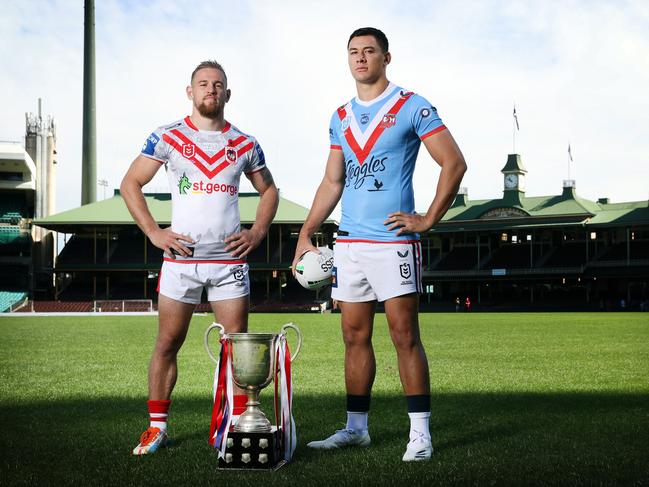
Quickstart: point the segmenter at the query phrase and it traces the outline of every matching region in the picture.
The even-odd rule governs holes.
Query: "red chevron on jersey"
[[[182,145],[175,140],[171,138],[168,134],[164,134],[162,139],[166,142],[182,155],[184,157],[190,161],[206,176],[211,179],[219,173],[230,164],[226,161],[220,164],[212,170],[205,166],[204,163],[198,160],[195,155],[188,157],[184,149],[189,144]],[[199,148],[190,142],[189,143],[197,149]]]
[[[396,116],[405,103],[413,94],[413,92],[401,92],[399,98],[389,110],[382,117],[382,121],[374,129],[364,146],[361,148],[352,132],[351,124],[345,128],[344,133],[345,139],[356,156],[360,165],[362,165],[369,155],[372,149],[385,129],[393,126],[396,121]],[[337,111],[341,122],[348,116],[346,106],[342,106]]]
[[[197,145],[195,144],[183,134],[177,130],[170,131],[177,137],[185,143],[182,145],[176,140],[167,134],[163,134],[163,140],[173,147],[177,151],[190,161],[210,179],[211,179],[228,166],[236,164],[237,159],[254,147],[254,143],[250,142],[237,150],[235,154],[231,155],[229,159],[226,154],[226,149],[232,150],[239,144],[247,139],[243,135],[229,142],[229,147],[221,149],[214,156],[210,157]],[[210,165],[219,161],[225,157],[225,160],[212,169],[206,167],[205,163],[198,159],[197,154]]]
[[[211,165],[221,158],[222,158],[225,153],[225,147],[212,156],[208,156],[200,147],[195,145],[191,140],[180,131],[177,129],[169,131],[179,139],[186,145],[191,145],[195,147],[195,151],[207,164]],[[245,136],[240,136],[235,139],[228,142],[228,147],[235,147],[247,139]],[[185,155],[185,149],[181,152]]]

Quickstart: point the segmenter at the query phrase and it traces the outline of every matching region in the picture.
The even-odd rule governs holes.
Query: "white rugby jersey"
[[[187,117],[168,125],[159,127],[147,139],[140,154],[164,164],[172,195],[172,231],[190,236],[196,243],[188,246],[194,249],[191,257],[176,256],[178,260],[189,260],[193,262],[212,262],[232,263],[242,259],[234,258],[225,250],[225,238],[240,230],[240,216],[238,202],[240,177],[242,173],[250,174],[265,168],[265,160],[263,151],[254,137],[243,133],[227,122],[222,131],[201,131]]]

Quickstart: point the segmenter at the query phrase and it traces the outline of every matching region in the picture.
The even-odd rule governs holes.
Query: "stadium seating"
[[[516,268],[529,268],[532,266],[530,260],[530,245],[525,243],[518,244],[506,244],[501,246],[493,252],[490,258],[482,267],[486,269],[492,269],[507,268],[511,269]]]
[[[623,261],[627,259],[627,244],[622,242],[613,245],[602,253],[598,260],[601,261]],[[649,259],[649,242],[645,241],[631,241],[629,244],[630,259],[634,260]]]
[[[79,237],[74,235],[67,243],[61,252],[58,257],[58,265],[75,264],[86,264],[93,262],[94,248],[94,244],[92,239]],[[105,245],[97,245],[97,262],[105,262]]]
[[[630,245],[630,259],[649,259],[649,241],[632,241]]]
[[[0,245],[10,246],[3,250],[9,250],[13,253],[16,247],[26,244],[30,242],[30,237],[29,233],[16,226],[4,224],[0,224]]]
[[[440,259],[434,270],[467,270],[476,269],[478,266],[478,248],[474,246],[460,247],[456,247]],[[487,255],[488,248],[485,246],[480,248],[480,254],[482,258]]]
[[[584,265],[586,262],[586,250],[584,242],[567,242],[556,248],[554,251],[545,262],[543,266],[547,268],[554,267],[572,267]]]
[[[12,306],[21,302],[26,298],[26,293],[21,291],[0,291],[0,313],[3,312],[10,311]]]
[[[17,225],[23,216],[27,214],[26,210],[21,202],[16,199],[12,194],[0,194],[0,223],[4,223],[13,225]]]

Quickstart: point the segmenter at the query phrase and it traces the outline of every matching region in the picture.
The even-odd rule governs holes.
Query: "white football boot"
[[[415,461],[422,461],[429,460],[433,454],[433,449],[430,437],[426,437],[423,433],[419,433],[419,436],[411,439],[407,445],[406,451],[403,456],[402,460],[406,462]]]
[[[150,427],[144,432],[143,432],[140,438],[140,443],[133,449],[132,454],[137,455],[153,454],[159,449],[165,447],[168,439],[167,432],[156,427]]]
[[[323,440],[309,442],[306,446],[316,449],[335,449],[353,446],[360,446],[364,447],[369,446],[371,441],[368,431],[358,431],[350,429],[342,429],[336,431],[334,434]]]

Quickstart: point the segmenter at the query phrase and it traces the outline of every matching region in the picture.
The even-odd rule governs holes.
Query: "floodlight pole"
[[[96,118],[95,53],[95,31],[94,0],[84,0],[84,61],[83,84],[83,122],[82,145],[82,161],[81,204],[85,205],[96,201]]]

